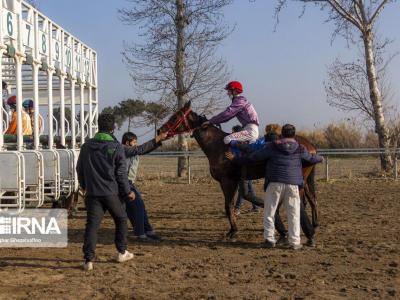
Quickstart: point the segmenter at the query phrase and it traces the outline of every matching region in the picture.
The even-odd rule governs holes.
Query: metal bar
[[[0,112],[0,151],[3,150],[4,141],[3,130],[4,132],[3,123],[3,116],[5,109],[4,111],[3,104],[3,98],[2,100]],[[0,82],[3,82],[3,78],[1,70],[2,70],[2,59],[4,50],[2,48],[0,51]],[[1,38],[3,35],[1,34],[2,32],[2,26],[0,26],[0,34]],[[0,8],[2,7],[2,3],[0,3]],[[0,2],[2,2],[1,0]]]
[[[394,177],[396,181],[398,178],[398,161],[397,156],[395,156],[394,161]]]
[[[328,156],[326,156],[325,161],[325,172],[326,180],[328,183],[329,179],[329,160]]]
[[[97,55],[98,54],[94,53],[94,71],[93,78],[94,76],[95,94],[95,100],[96,104],[95,111],[95,116],[94,123],[96,131],[98,131],[98,122],[99,106],[98,97],[99,99],[98,92],[99,88],[98,88],[97,67]]]
[[[321,151],[316,152],[320,155],[364,155],[379,154],[384,153],[384,149],[381,149],[378,151],[371,152],[370,149],[352,149],[358,152],[349,152],[351,151],[345,152],[347,151],[335,152],[326,151],[331,149],[321,149]],[[175,156],[180,157],[188,155],[193,156],[205,156],[203,152],[201,151],[168,151],[164,152],[153,152],[145,155],[156,156]],[[400,153],[400,149],[395,149],[397,150],[391,150],[391,153]]]
[[[85,139],[85,127],[84,129],[85,123],[85,115],[84,96],[84,85],[82,82],[80,85],[80,119],[81,137],[81,145],[84,143]]]
[[[188,154],[187,158],[188,170],[188,184],[191,184],[191,166],[190,161],[190,157]]]
[[[92,95],[92,87],[90,83],[89,84],[88,88],[89,102],[88,100],[89,106],[88,110],[89,110],[88,128],[89,132],[89,138],[92,138],[93,136],[93,112]]]
[[[61,75],[59,79],[60,81],[60,118],[59,122],[60,130],[60,142],[62,146],[65,146],[65,133],[66,135],[65,128],[65,95],[64,93],[65,79],[64,75]]]
[[[35,150],[39,150],[40,141],[39,124],[40,126],[39,115],[39,104],[40,98],[39,100],[38,79],[38,75],[39,67],[35,62],[32,67],[33,79],[34,91],[34,95],[33,99],[34,103],[34,126],[33,130],[34,142],[34,148]],[[42,122],[42,126],[44,125]]]
[[[74,149],[75,149],[76,145],[76,132],[75,128],[76,124],[75,113],[75,80],[71,79],[71,148]]]
[[[48,74],[48,145],[49,149],[53,149],[54,140],[53,123],[53,100],[52,85],[53,71],[49,69]]]
[[[21,74],[21,70],[22,62],[20,57],[19,56],[15,56],[16,72],[16,79],[17,77],[16,86],[16,99],[17,97],[16,106],[17,128],[17,151],[21,151],[23,146],[22,115],[22,93]]]

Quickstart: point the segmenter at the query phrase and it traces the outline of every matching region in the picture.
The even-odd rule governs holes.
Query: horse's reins
[[[180,131],[179,134],[191,132],[194,129],[190,127],[187,117],[192,111],[191,107],[184,112],[181,110],[180,110],[175,114],[177,115],[180,113],[182,113],[182,115],[175,124],[171,125],[170,122],[167,122],[164,126],[168,127],[167,128],[168,137],[171,137],[177,134],[176,132],[178,128],[184,125],[183,131]]]

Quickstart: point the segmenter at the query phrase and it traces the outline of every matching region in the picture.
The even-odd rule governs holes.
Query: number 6
[[[11,12],[8,12],[7,15],[7,27],[8,35],[11,36],[13,35],[13,25],[12,20],[13,16],[12,16]]]

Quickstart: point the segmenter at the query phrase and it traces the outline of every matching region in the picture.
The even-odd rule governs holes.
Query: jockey
[[[229,159],[233,157],[232,155],[239,159],[242,155],[246,155],[259,150],[263,149],[269,143],[276,141],[280,137],[281,133],[281,127],[277,124],[268,124],[265,128],[265,136],[258,139],[252,144],[238,144],[233,146],[230,153],[227,153],[227,158]],[[253,203],[258,202],[263,202],[263,200],[257,197],[253,191],[246,185],[247,170],[246,166],[242,166],[241,173],[241,178],[239,182],[239,191],[241,191],[243,198]]]
[[[25,111],[29,116],[31,120],[31,125],[33,131],[34,125],[34,103],[32,99],[25,99],[22,104],[23,107]],[[39,132],[41,132],[43,126],[41,117],[38,119],[39,123]]]
[[[17,118],[16,97],[17,96],[13,95],[8,98],[7,103],[11,109],[12,112],[11,119],[9,126],[6,131],[5,134],[11,134],[16,135],[17,133]],[[31,120],[28,114],[23,110],[21,111],[22,121],[22,134],[25,135],[32,135],[32,131]]]
[[[232,81],[227,84],[225,88],[229,97],[232,101],[231,105],[224,111],[202,124],[203,127],[210,125],[218,125],[227,122],[236,116],[243,127],[243,131],[232,133],[224,138],[224,143],[229,144],[234,141],[254,143],[257,139],[259,134],[258,128],[259,124],[258,117],[253,105],[243,96],[239,95],[244,91],[241,83],[237,81]]]

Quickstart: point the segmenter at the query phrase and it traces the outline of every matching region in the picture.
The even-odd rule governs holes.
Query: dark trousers
[[[126,202],[126,212],[129,219],[134,229],[134,234],[137,236],[143,235],[147,232],[152,231],[153,229],[149,222],[149,220],[146,209],[145,210],[145,205],[140,193],[135,186],[131,183],[131,189],[135,194],[135,200],[131,201],[128,199]]]
[[[119,253],[124,253],[127,248],[127,217],[124,203],[120,201],[118,195],[113,196],[99,197],[86,197],[87,221],[85,230],[83,250],[85,260],[90,261],[94,259],[97,240],[97,234],[103,217],[105,212],[108,210],[114,221],[115,225],[115,245]]]
[[[309,239],[313,237],[315,233],[315,230],[308,216],[304,206],[303,201],[300,201],[300,221],[302,230],[305,236]],[[287,231],[280,217],[279,212],[279,206],[278,208],[275,215],[275,227],[278,232],[281,236],[285,236],[287,235]]]
[[[240,179],[244,181],[242,182],[240,182],[238,188],[239,186],[237,200],[235,206],[236,209],[240,209],[241,205],[243,200],[247,200],[244,197],[245,194],[248,194],[254,197],[255,197],[255,193],[254,189],[252,185],[252,181],[250,180],[246,180]],[[257,206],[253,203],[252,202],[252,207],[255,208],[257,208]]]

